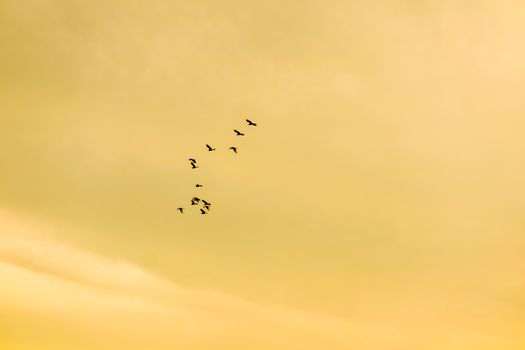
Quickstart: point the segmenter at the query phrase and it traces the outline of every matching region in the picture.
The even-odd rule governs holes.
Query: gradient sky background
[[[525,348],[525,162],[523,83],[525,79],[525,4],[520,1],[297,1],[25,0],[0,1],[0,348],[8,350],[319,349],[402,350],[516,350]],[[175,209],[190,198],[195,182],[206,184],[205,194],[214,203],[211,215],[177,214]],[[199,172],[189,170],[188,156],[200,159]],[[245,116],[260,123],[255,130],[242,126]],[[232,128],[250,131],[241,141],[232,134]],[[235,142],[241,149],[237,156],[223,150]],[[220,152],[206,153],[205,142],[221,148]]]

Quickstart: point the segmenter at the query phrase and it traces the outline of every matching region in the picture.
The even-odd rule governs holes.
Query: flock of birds
[[[211,207],[211,203],[201,198],[194,196],[190,202],[191,206],[195,206],[200,204],[204,205],[200,209],[200,214],[204,215],[209,213]],[[188,158],[192,169],[198,169],[197,160],[193,158]],[[256,127],[258,124],[246,118],[245,120],[248,126]],[[234,132],[236,136],[245,136],[244,133],[234,128]],[[238,152],[238,147],[232,146],[227,149],[233,151],[236,155]],[[212,152],[217,150],[208,144],[206,144],[207,151]],[[182,214],[184,213],[185,207],[180,207],[176,209]],[[201,184],[195,184],[195,188],[202,188],[205,187]]]

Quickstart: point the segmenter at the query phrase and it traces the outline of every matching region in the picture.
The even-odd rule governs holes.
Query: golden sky
[[[0,349],[11,350],[187,350],[311,350],[325,349],[396,350],[522,350],[525,346],[525,162],[523,83],[525,79],[525,4],[519,1],[445,0],[212,1],[118,0],[1,0],[0,15]],[[193,210],[179,216],[176,207],[187,206],[198,181],[214,209],[204,217]],[[187,157],[197,157],[201,169],[191,171]],[[260,126],[249,129],[243,124],[247,116]],[[234,127],[247,132],[243,139],[233,136]],[[214,154],[205,151],[206,142],[219,148]],[[237,156],[225,149],[234,144],[240,147]]]

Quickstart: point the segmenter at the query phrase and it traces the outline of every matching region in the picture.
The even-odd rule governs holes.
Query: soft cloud
[[[341,321],[319,318],[297,312],[254,304],[212,291],[201,291],[183,288],[128,262],[112,260],[41,237],[49,230],[15,218],[2,211],[0,215],[0,284],[11,288],[1,290],[1,305],[10,309],[23,310],[92,329],[104,329],[111,334],[130,334],[131,338],[161,337],[170,345],[191,341],[199,343],[204,339],[215,339],[220,344],[233,344],[238,341],[279,346],[308,348],[309,344],[323,344],[332,343],[335,347],[345,335],[348,326]]]

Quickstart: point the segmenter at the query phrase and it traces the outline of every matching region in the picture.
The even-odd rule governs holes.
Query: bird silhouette
[[[191,205],[197,205],[202,201],[203,205],[200,209],[200,214],[207,214],[210,210],[212,204],[204,200],[194,196],[191,200]],[[196,169],[200,167],[197,164],[197,160],[193,158],[188,158],[192,169]],[[248,126],[256,127],[257,123],[249,119],[245,119]],[[234,128],[233,130],[236,136],[244,136],[246,134]],[[207,151],[212,152],[210,151],[215,151],[217,149],[208,144],[205,144]],[[233,151],[236,155],[238,152],[238,146],[231,146],[227,149]],[[194,184],[195,188],[203,188],[204,186],[198,183]],[[181,207],[176,209],[182,214],[184,212],[184,208]]]

